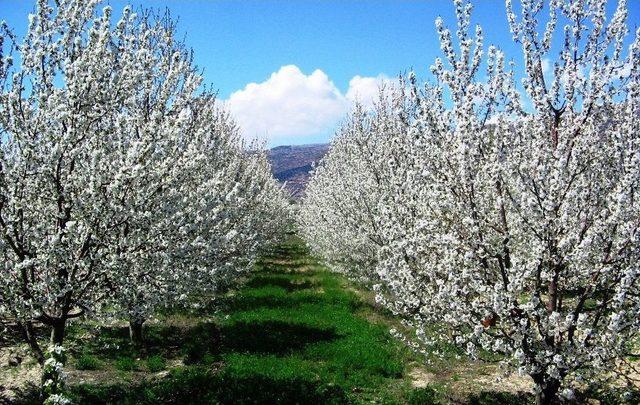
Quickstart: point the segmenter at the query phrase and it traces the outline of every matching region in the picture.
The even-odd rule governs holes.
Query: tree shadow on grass
[[[190,364],[197,363],[208,355],[214,355],[218,353],[220,344],[220,334],[218,326],[212,322],[200,322],[194,325],[185,326],[154,324],[146,325],[144,331],[145,341],[142,353],[131,345],[128,328],[115,326],[111,327],[100,327],[97,331],[94,339],[86,343],[86,347],[90,353],[108,359],[115,359],[123,357],[137,356],[141,354],[151,355],[158,354],[168,357],[185,356],[185,363]]]
[[[308,381],[301,379],[287,379],[279,380],[257,375],[239,378],[221,375],[221,383],[216,394],[216,402],[224,404],[308,404],[312,403],[329,404],[345,404],[350,403],[344,390],[339,386]]]
[[[238,376],[224,371],[218,372],[202,367],[191,367],[173,371],[162,380],[146,382],[136,386],[110,385],[93,385],[87,384],[73,387],[72,396],[76,403],[107,404],[211,404],[305,404],[310,403],[333,404],[346,404],[350,402],[344,390],[338,386],[296,378],[276,379],[256,374]]]
[[[300,266],[294,265],[290,263],[262,263],[260,271],[269,275],[298,275],[300,274],[298,270]],[[307,274],[311,275],[309,272]]]
[[[210,322],[199,324],[190,330],[189,334],[184,336],[182,347],[182,351],[185,355],[185,364],[194,364],[202,361],[208,357],[214,356],[219,353],[221,340],[221,333],[219,327],[215,323]]]
[[[195,325],[178,327],[174,325],[168,326],[154,325],[148,328],[146,340],[146,348],[148,353],[161,353],[169,356],[184,355],[185,364],[194,364],[202,361],[204,358],[217,355],[220,347],[220,330],[217,324],[213,322],[201,322]]]
[[[129,343],[128,329],[124,327],[100,327],[96,337],[85,345],[89,353],[104,359],[114,359],[125,357],[160,354],[167,358],[184,357],[185,364],[208,363],[219,355],[221,350],[228,352],[253,353],[284,355],[301,349],[310,344],[329,341],[339,338],[333,328],[319,328],[279,321],[257,321],[253,322],[237,322],[225,325],[221,328],[213,322],[201,322],[192,326],[160,325],[148,325],[145,329],[145,346],[142,354]],[[287,301],[281,305],[289,305]]]
[[[304,257],[309,254],[308,248],[302,244],[283,244],[274,247],[262,257],[265,259],[295,259]]]
[[[84,351],[89,353],[98,355],[103,358],[114,358],[132,355],[133,349],[130,345],[129,332],[128,327],[124,326],[100,326],[91,330],[88,340],[86,336],[81,338],[81,345]],[[79,354],[73,352],[72,350],[72,354]]]
[[[254,353],[284,355],[303,348],[310,344],[334,340],[339,337],[333,329],[323,329],[292,323],[277,321],[263,321],[259,322],[237,322],[223,327],[221,331],[223,351],[233,351],[243,353]]]
[[[311,294],[307,295],[305,294],[298,296],[244,296],[239,299],[235,299],[227,303],[229,309],[235,312],[240,312],[257,310],[262,308],[277,309],[293,309],[300,308],[301,305],[311,305],[315,304],[332,305],[331,301],[320,295]]]
[[[301,290],[310,289],[316,286],[316,284],[310,280],[294,280],[282,277],[268,276],[256,276],[246,284],[246,287],[252,288],[273,287],[279,287],[284,289],[288,292],[292,292]]]

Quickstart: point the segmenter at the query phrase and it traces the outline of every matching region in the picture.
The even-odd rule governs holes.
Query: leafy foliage
[[[153,355],[146,360],[146,364],[147,368],[150,372],[158,372],[166,369],[167,366],[166,361],[162,356],[157,355]]]

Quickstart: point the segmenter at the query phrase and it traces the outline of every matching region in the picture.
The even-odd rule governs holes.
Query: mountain
[[[329,149],[329,144],[311,144],[307,145],[296,145],[278,146],[273,148],[268,151],[268,158],[271,164],[273,174],[281,183],[286,183],[286,187],[291,193],[293,198],[297,199],[301,198],[304,193],[304,189],[309,179],[309,173],[312,169],[312,164],[319,162]]]

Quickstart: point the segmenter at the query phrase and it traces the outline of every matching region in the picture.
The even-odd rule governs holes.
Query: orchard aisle
[[[69,357],[65,369],[69,376],[70,395],[75,403],[107,404],[208,403],[240,404],[373,403],[402,404],[449,403],[518,403],[518,396],[497,392],[505,390],[513,392],[523,389],[523,385],[505,381],[496,384],[496,366],[469,362],[451,347],[433,347],[445,358],[433,361],[429,367],[421,365],[425,358],[415,354],[389,334],[391,327],[399,327],[396,321],[374,305],[372,294],[357,289],[341,276],[331,273],[309,254],[302,241],[293,234],[260,260],[253,275],[236,291],[214,300],[212,304],[193,309],[179,308],[162,313],[145,327],[145,348],[141,351],[130,345],[127,327],[121,322],[112,325],[82,321],[70,325],[68,340]],[[37,403],[38,365],[26,359],[19,367],[0,368],[0,402]],[[18,380],[29,383],[21,389],[10,389]]]
[[[260,402],[308,403],[313,401],[341,403],[367,401],[399,402],[411,391],[411,382],[403,378],[408,351],[388,334],[388,325],[377,325],[368,321],[364,315],[374,310],[352,290],[347,288],[343,279],[329,272],[309,255],[303,243],[293,234],[259,263],[257,274],[229,301],[228,314],[221,327],[221,357],[229,384],[225,389],[225,397],[218,400]]]
[[[531,389],[529,381],[515,376],[497,383],[496,378],[499,373],[495,364],[469,362],[453,347],[433,347],[443,355],[437,359],[430,355],[432,362],[428,368],[420,364],[426,359],[416,354],[390,335],[389,329],[401,327],[396,320],[374,305],[373,295],[356,288],[341,276],[331,273],[312,256],[297,235],[290,235],[287,240],[262,259],[254,276],[230,301],[225,311],[229,316],[221,324],[222,388],[215,399],[227,403],[284,403],[288,404],[327,403],[443,404],[454,403],[491,404],[500,403],[525,403],[528,398],[515,393]]]
[[[408,372],[414,368],[415,354],[389,335],[390,324],[376,322],[382,317],[363,293],[358,293],[341,277],[331,273],[310,256],[302,241],[292,234],[257,263],[255,271],[239,289],[215,300],[213,305],[161,314],[160,319],[146,326],[146,353],[137,352],[129,346],[126,328],[102,327],[91,332],[83,325],[72,329],[72,339],[83,339],[79,346],[89,347],[90,357],[101,363],[97,368],[77,370],[80,353],[68,362],[73,399],[78,403],[222,403],[226,404],[387,403],[407,403],[423,397],[425,390],[415,390]],[[153,370],[150,360],[154,357],[164,359],[166,363],[162,371]],[[427,395],[433,395],[433,390],[427,389]]]

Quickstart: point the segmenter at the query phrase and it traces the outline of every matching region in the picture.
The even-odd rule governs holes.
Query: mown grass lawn
[[[369,294],[355,288],[343,278],[330,272],[309,255],[303,243],[293,236],[263,258],[254,274],[240,289],[214,301],[213,305],[193,310],[181,310],[166,314],[146,327],[146,348],[141,353],[130,346],[126,327],[97,324],[77,323],[70,328],[68,369],[71,394],[76,403],[154,403],[305,404],[309,403],[328,404],[357,403],[420,404],[459,402],[472,403],[521,403],[523,398],[511,394],[483,393],[483,383],[474,384],[479,369],[464,360],[454,360],[454,355],[427,368],[421,364],[424,360],[390,335],[389,330],[394,320],[374,305]],[[428,376],[429,381],[416,388],[416,376]],[[461,384],[473,389],[459,391]]]

